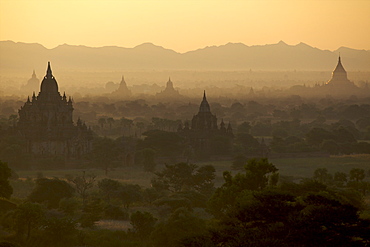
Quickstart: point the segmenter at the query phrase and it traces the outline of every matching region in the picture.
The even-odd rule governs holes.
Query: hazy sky
[[[282,40],[289,44],[295,44],[302,42],[321,49],[335,50],[341,46],[370,50],[370,0],[357,1],[351,0],[344,1],[336,0],[312,0],[308,1],[292,0],[288,1],[272,0],[245,1],[231,0],[199,0],[195,1],[187,0],[168,0],[164,1],[148,0],[117,0],[113,1],[101,0],[0,0],[0,40],[10,40],[24,42],[40,43],[49,48],[62,44],[83,45],[95,47],[113,45],[127,47],[133,47],[145,42],[150,42],[179,52],[183,52],[213,45],[221,45],[230,42],[241,42],[247,45],[259,45],[276,43]]]

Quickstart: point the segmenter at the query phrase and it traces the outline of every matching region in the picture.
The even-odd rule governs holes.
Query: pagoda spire
[[[47,74],[46,77],[48,78],[52,78],[53,76],[52,77],[52,72],[50,62],[49,60],[48,62]]]
[[[208,102],[206,98],[206,94],[204,89],[204,92],[203,99],[200,106],[199,112],[210,112],[210,107]]]

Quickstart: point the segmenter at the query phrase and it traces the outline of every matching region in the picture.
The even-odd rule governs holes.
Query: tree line
[[[363,169],[352,169],[349,174],[339,173],[332,175],[324,168],[316,169],[312,178],[294,182],[280,177],[277,168],[266,159],[249,159],[241,172],[224,171],[222,186],[214,187],[215,169],[210,165],[200,166],[189,163],[178,163],[165,166],[163,170],[154,173],[150,187],[145,188],[141,186],[107,178],[99,179],[94,174],[83,172],[77,176],[68,176],[64,178],[46,178],[40,175],[36,180],[28,181],[34,188],[25,198],[12,198],[12,189],[9,183],[12,174],[6,163],[0,162],[1,202],[1,229],[7,233],[1,236],[2,244],[8,246],[147,246],[340,246],[365,246],[370,244],[369,232],[370,222],[368,207],[364,200],[370,191],[354,185],[368,182],[368,175]],[[126,220],[131,226],[125,230],[102,230],[95,225],[102,219]]]

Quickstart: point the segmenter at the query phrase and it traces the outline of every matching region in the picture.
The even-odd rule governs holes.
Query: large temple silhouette
[[[36,97],[34,91],[32,98],[28,97],[27,101],[19,110],[19,117],[18,128],[20,133],[27,140],[27,152],[39,156],[63,155],[67,158],[80,158],[82,155],[91,151],[92,135],[92,131],[79,119],[75,125],[72,120],[73,106],[71,96],[68,100],[64,92],[62,97],[58,90],[58,84],[52,73],[50,62],[48,62],[47,72],[41,83],[40,91]]]
[[[197,114],[193,116],[190,127],[188,122],[185,122],[184,126],[180,125],[178,129],[178,133],[185,138],[185,139],[194,151],[196,156],[205,158],[212,155],[212,149],[211,145],[215,137],[223,137],[231,139],[233,138],[233,132],[230,122],[227,127],[222,119],[221,123],[219,128],[217,122],[217,117],[213,115],[211,111],[210,106],[207,100],[205,91],[204,90],[203,98],[201,103]]]

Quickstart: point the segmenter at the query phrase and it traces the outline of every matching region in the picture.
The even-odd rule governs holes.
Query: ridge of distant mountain
[[[90,47],[81,45],[74,45],[62,44],[50,50],[39,44],[8,41],[0,41],[0,72],[8,71],[29,70],[44,65],[48,60],[66,70],[109,71],[128,70],[245,70],[332,70],[335,66],[340,52],[343,64],[347,70],[370,70],[370,51],[341,47],[334,51],[322,50],[303,43],[289,45],[282,41],[275,44],[248,46],[242,43],[229,43],[218,46],[209,46],[199,49],[182,53],[150,43],[144,43],[132,48],[127,48],[116,46]]]

